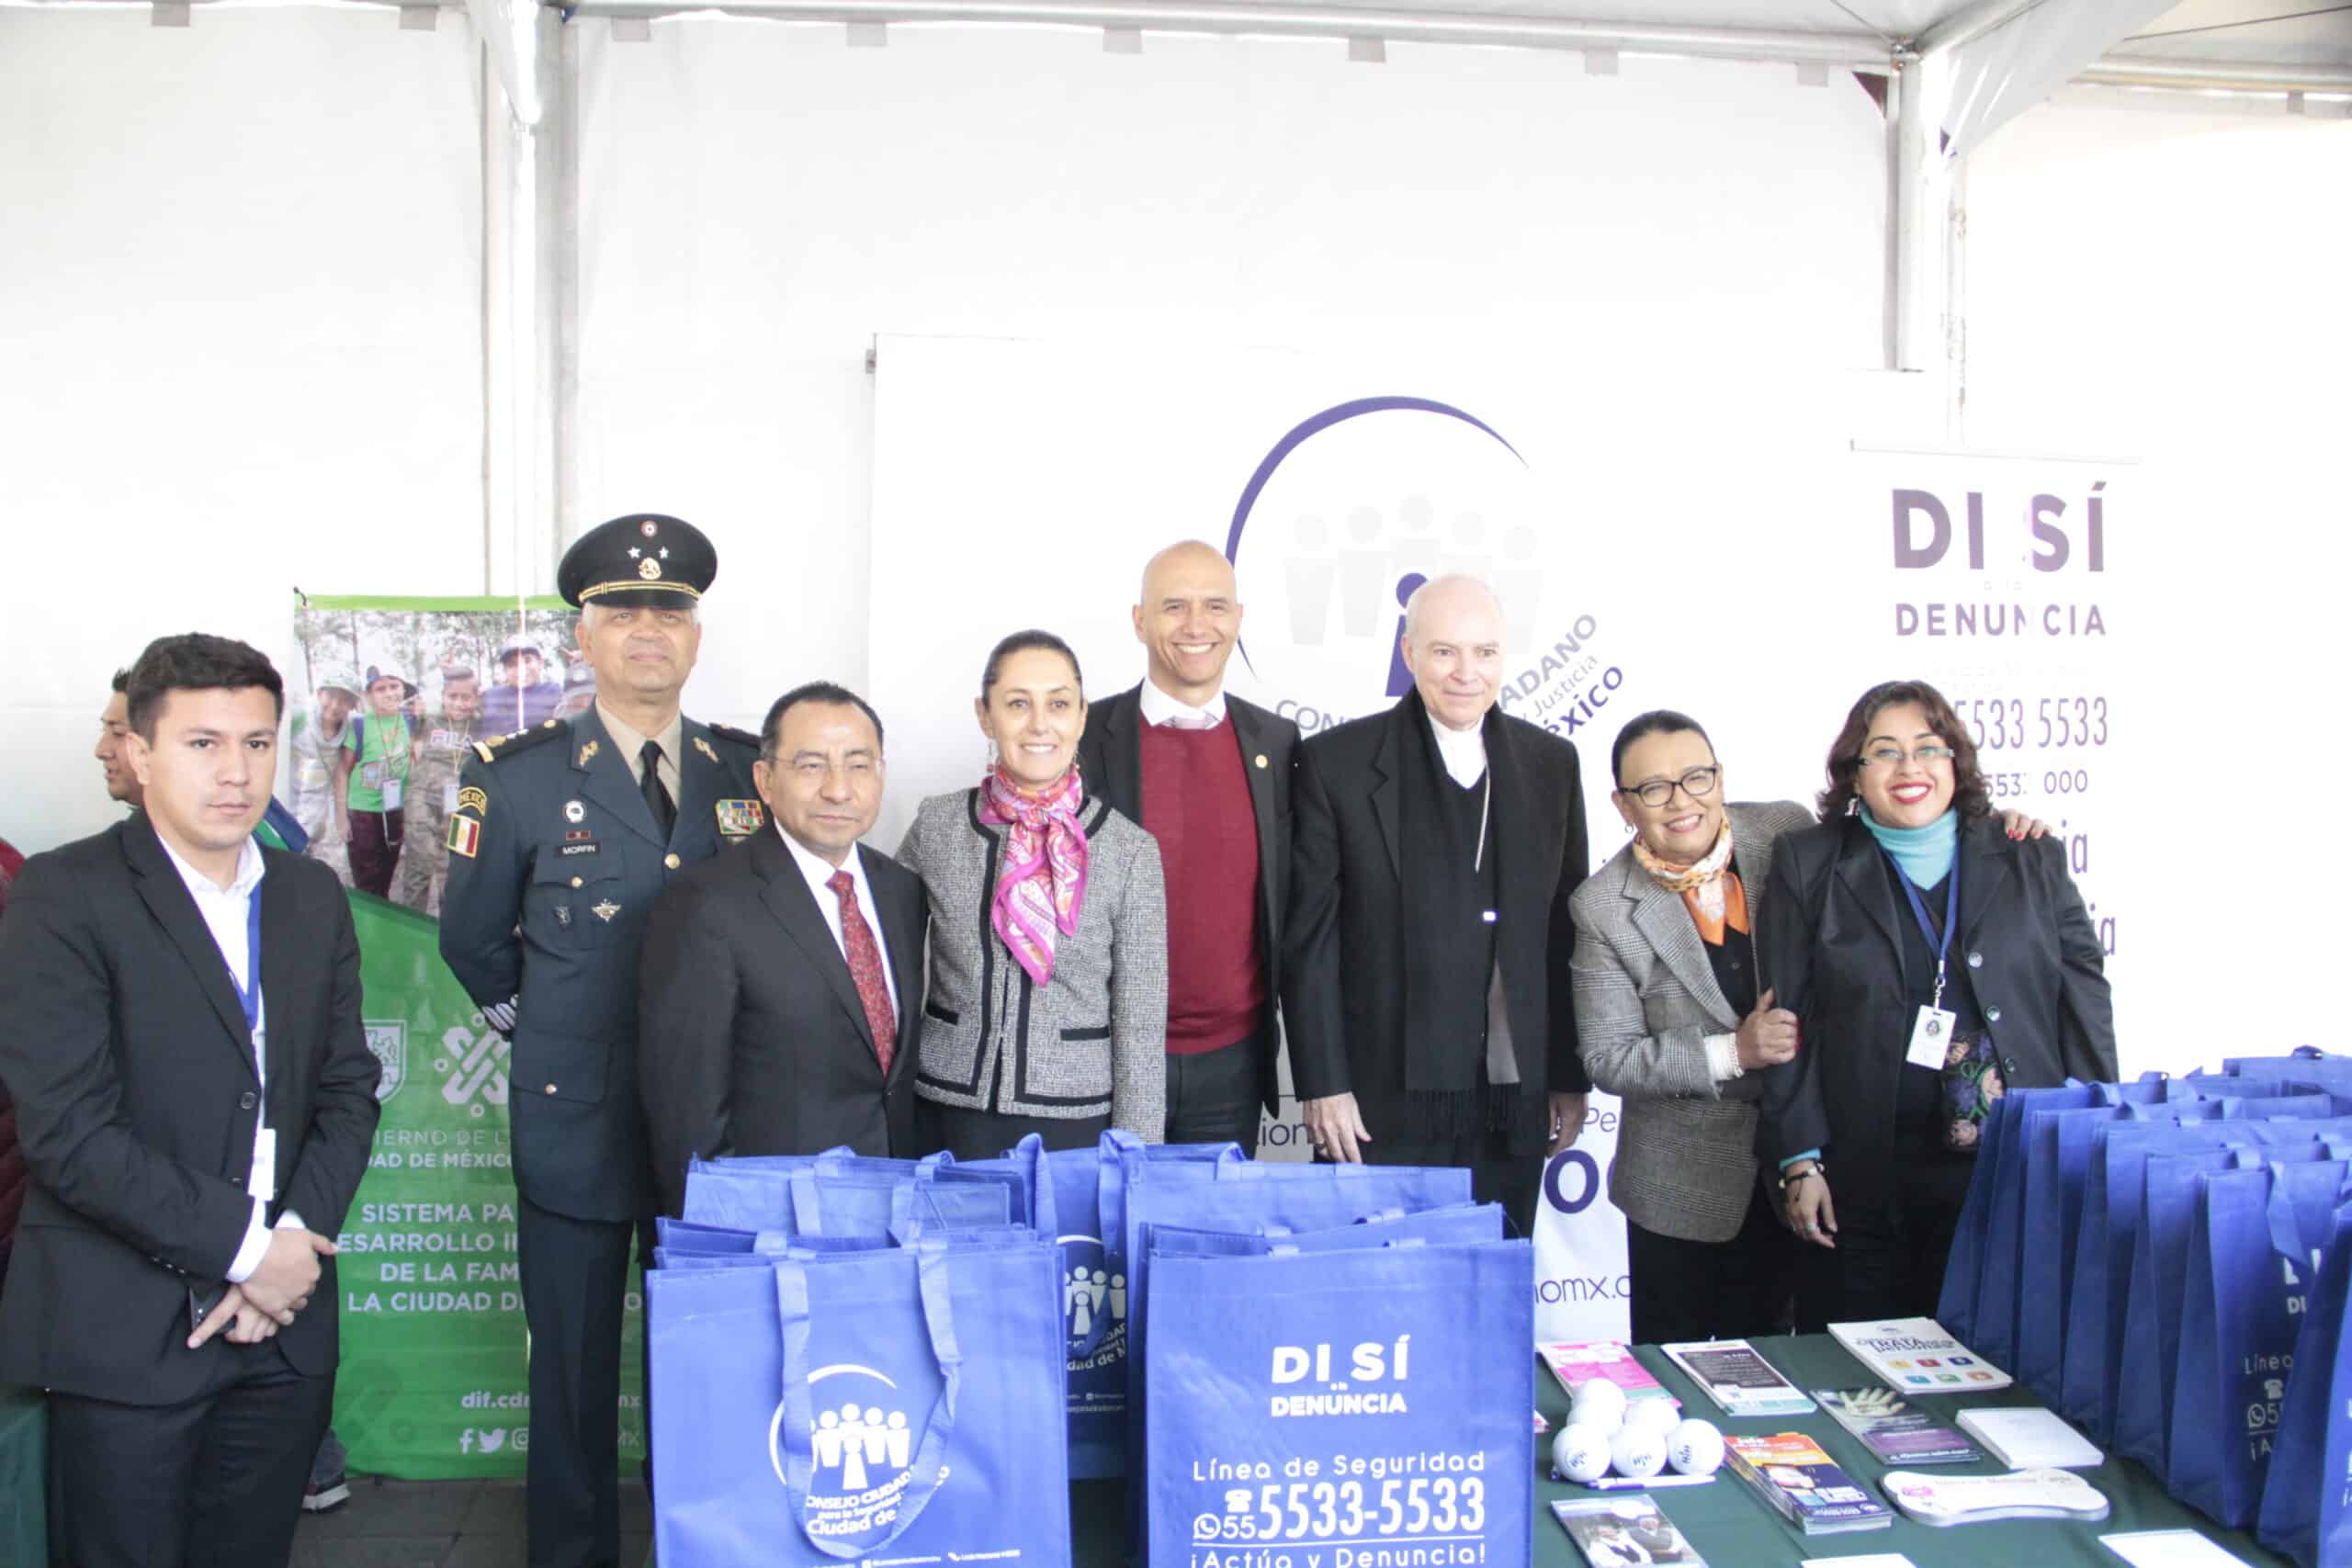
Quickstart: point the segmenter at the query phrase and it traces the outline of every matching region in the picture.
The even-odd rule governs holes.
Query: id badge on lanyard
[[[245,980],[240,985],[232,973],[231,979],[237,989],[257,1059],[266,1047],[262,1019],[261,962],[261,891],[257,886],[250,897],[247,921],[247,961]],[[247,1195],[267,1203],[275,1199],[276,1131],[264,1124],[256,1128],[254,1151],[248,1179]],[[266,1123],[267,1111],[265,1103],[260,1119]]]
[[[1939,938],[1930,924],[1925,907],[1909,877],[1896,865],[1895,873],[1921,932],[1935,953],[1937,967],[1932,1002],[1917,1009],[1904,1059],[1907,1065],[1939,1070],[1946,1066],[1957,1015],[1939,1005],[1947,984],[1946,959],[1956,922],[1960,870],[1956,856],[1947,882],[1947,907]]]

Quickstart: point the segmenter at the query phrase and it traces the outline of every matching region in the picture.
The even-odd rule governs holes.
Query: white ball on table
[[[1618,1474],[1638,1480],[1656,1475],[1665,1467],[1667,1456],[1664,1435],[1646,1423],[1629,1423],[1623,1426],[1611,1440],[1611,1464]]]
[[[1666,1437],[1667,1460],[1677,1472],[1688,1475],[1711,1474],[1720,1468],[1724,1459],[1724,1441],[1720,1432],[1711,1422],[1694,1417],[1680,1421]]]
[[[1640,1424],[1653,1427],[1662,1438],[1675,1427],[1683,1418],[1679,1408],[1666,1399],[1653,1397],[1630,1401],[1624,1419],[1627,1425]]]
[[[1598,1427],[1605,1433],[1613,1433],[1626,1417],[1627,1398],[1619,1386],[1604,1379],[1593,1378],[1576,1385],[1569,1419],[1571,1423],[1581,1423]]]
[[[1607,1473],[1612,1459],[1610,1437],[1594,1427],[1572,1423],[1562,1427],[1552,1441],[1553,1466],[1565,1480],[1588,1484]]]

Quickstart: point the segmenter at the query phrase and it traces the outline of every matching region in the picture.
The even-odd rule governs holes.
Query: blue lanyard
[[[245,982],[238,987],[244,1017],[251,1033],[258,1031],[262,998],[261,985],[261,886],[257,884],[249,897],[247,926],[248,947]],[[237,985],[233,971],[231,976],[232,986]]]
[[[1886,858],[1904,891],[1921,933],[1936,954],[1937,971],[1932,1006],[1939,1010],[1941,996],[1946,985],[1946,957],[1956,921],[1957,899],[1960,881],[1959,860],[1956,853],[1947,880],[1947,904],[1940,939],[1931,927],[1925,906],[1910,878],[1891,855]]]

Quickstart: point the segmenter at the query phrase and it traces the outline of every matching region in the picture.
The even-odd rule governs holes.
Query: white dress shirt
[[[159,833],[158,840],[185,883],[239,991],[245,987],[254,958],[248,948],[250,910],[266,870],[258,843],[249,838],[243,843],[235,878],[225,890],[179,855]],[[276,1192],[258,1190],[266,1178],[274,1179],[275,1161],[266,1172],[261,1156],[266,1134],[266,990],[256,1006],[256,1021],[252,1032],[262,1112],[256,1125],[255,1150],[249,1169],[248,1190],[254,1201],[248,1229],[226,1277],[231,1283],[243,1283],[256,1269],[269,1244],[266,1206]],[[306,1229],[300,1216],[289,1212],[279,1218],[277,1228]]]
[[[839,868],[805,848],[786,830],[779,820],[775,828],[805,878],[845,964],[848,958],[841,914],[841,899],[828,883],[840,871],[847,871],[854,878],[854,891],[861,915],[876,943],[899,1036],[903,1040],[906,1032],[887,941],[862,860],[862,847],[854,847]]]
[[[1144,721],[1155,727],[1171,726],[1187,729],[1211,729],[1224,722],[1227,715],[1227,704],[1221,690],[1204,705],[1195,706],[1167,694],[1148,677],[1141,685],[1139,706]]]
[[[1483,739],[1483,723],[1467,730],[1453,730],[1431,715],[1429,719],[1442,763],[1449,775],[1460,786],[1466,789],[1476,784],[1486,772],[1487,755]]]

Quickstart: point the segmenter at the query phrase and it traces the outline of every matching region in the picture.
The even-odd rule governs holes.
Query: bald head
[[[1483,581],[1465,575],[1448,575],[1425,581],[1407,601],[1401,652],[1424,704],[1437,720],[1458,731],[1478,727],[1498,695],[1502,671],[1503,619],[1499,602]]]
[[[1464,613],[1483,614],[1491,620],[1496,637],[1499,638],[1503,621],[1500,601],[1482,580],[1467,574],[1451,574],[1426,581],[1406,601],[1404,635],[1409,642],[1424,620],[1450,619]]]
[[[1232,566],[1213,545],[1190,539],[1164,547],[1147,562],[1133,618],[1137,638],[1148,652],[1150,680],[1166,694],[1195,706],[1204,706],[1221,692],[1224,669],[1238,636],[1242,615]]]

